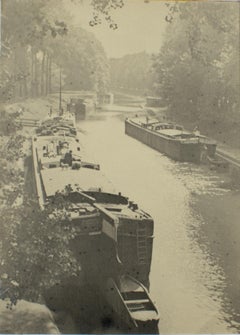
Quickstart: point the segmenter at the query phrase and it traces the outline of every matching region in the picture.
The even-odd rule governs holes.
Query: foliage
[[[87,89],[106,90],[108,83],[108,75],[109,71],[106,57],[103,48],[93,35],[80,28],[76,31],[72,25],[72,18],[65,9],[63,0],[55,1],[35,0],[34,2],[30,0],[14,0],[10,1],[4,0],[2,9],[3,17],[2,51],[0,77],[0,101],[5,102],[17,97],[34,97],[51,93],[56,77],[53,72],[61,65],[63,74],[67,77],[68,86],[73,81],[72,89]]]
[[[56,194],[55,201],[50,204],[44,210],[40,210],[38,205],[33,196],[26,188],[26,184],[24,181],[24,172],[21,163],[26,154],[23,149],[26,139],[20,135],[15,135],[8,138],[2,138],[1,155],[1,166],[0,181],[2,190],[0,200],[1,203],[0,210],[1,219],[0,234],[3,238],[0,242],[0,250],[1,258],[0,262],[1,284],[1,291],[5,292],[4,297],[10,297],[13,303],[20,298],[36,301],[43,290],[58,282],[65,275],[77,275],[79,268],[77,263],[68,247],[68,242],[77,234],[74,226],[69,224],[69,220],[66,214],[69,204],[65,199],[65,195],[69,191],[69,187],[63,192]]]
[[[52,52],[52,56],[56,64],[62,67],[64,75],[64,89],[75,90],[84,90],[107,91],[109,84],[109,68],[108,61],[102,46],[95,36],[81,28],[74,28],[69,25],[69,34],[65,37],[57,37],[51,44]]]
[[[114,30],[118,28],[117,23],[112,19],[111,15],[111,11],[124,6],[124,1],[122,0],[92,0],[91,4],[93,8],[93,19],[88,23],[92,26],[94,26],[101,23],[102,22],[101,18],[103,15],[104,19],[108,22],[110,28]]]
[[[239,105],[239,27],[238,4],[232,3],[209,3],[193,2],[191,3],[179,3],[166,33],[165,41],[159,54],[155,57],[154,69],[157,74],[157,91],[163,98],[175,118],[200,124],[205,131],[210,130],[215,127],[216,132],[221,128],[228,127],[235,122],[240,124]]]
[[[3,21],[4,35],[4,39],[12,44],[17,43],[23,45],[33,45],[37,48],[43,43],[43,39],[49,34],[53,37],[57,37],[57,34],[64,35],[67,31],[65,22],[60,22],[56,19],[55,22],[50,22],[49,18],[46,16],[45,11],[46,3],[42,0],[38,0],[33,2],[29,2],[29,0],[24,0],[18,1],[14,0],[12,1],[3,1],[3,11],[5,20]]]
[[[1,60],[3,66],[6,70],[0,72],[0,81],[3,87],[7,90],[5,83],[5,78],[7,73],[7,78],[12,90],[10,98],[18,96],[24,96],[28,95],[28,87],[34,84],[35,77],[34,79],[33,69],[34,65],[31,56],[43,48],[44,41],[49,38],[53,38],[59,35],[65,35],[67,31],[66,24],[57,20],[51,22],[45,13],[46,2],[42,0],[38,0],[33,2],[26,0],[18,1],[17,0],[3,1],[3,6],[2,10],[3,14],[2,27],[2,48],[3,52]],[[2,101],[6,101],[8,97],[3,91],[0,97]],[[35,73],[37,70],[35,67]]]
[[[111,59],[111,83],[115,89],[124,89],[129,91],[138,90],[145,93],[152,89],[153,81],[153,74],[151,73],[152,61],[152,56],[144,52],[135,54],[127,55],[117,59]]]

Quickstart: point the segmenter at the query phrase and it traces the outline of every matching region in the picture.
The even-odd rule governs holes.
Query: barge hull
[[[126,119],[125,124],[125,133],[130,136],[136,139],[154,149],[162,153],[175,160],[183,162],[189,162],[200,163],[203,157],[202,156],[204,145],[203,143],[183,143],[178,140],[169,138],[160,134],[154,132],[146,128],[144,128]],[[216,145],[207,145],[207,154],[211,157],[215,154]]]

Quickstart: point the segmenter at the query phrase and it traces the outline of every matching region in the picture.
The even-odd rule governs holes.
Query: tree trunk
[[[41,96],[45,95],[44,94],[44,85],[45,69],[45,52],[44,50],[43,55],[41,66]]]
[[[52,59],[50,55],[49,65],[49,69],[48,73],[49,77],[48,83],[49,93],[53,92],[52,91],[52,86],[51,88],[52,84]]]
[[[37,97],[39,92],[38,91],[38,65],[37,54],[36,52],[34,57],[35,63],[35,81],[34,79],[35,83],[35,96]]]
[[[26,76],[24,76],[23,83],[23,89],[25,99],[27,96],[28,98],[28,92],[27,81]]]
[[[19,95],[22,99],[23,95],[23,79],[21,78],[19,78]]]
[[[46,57],[47,55],[46,60],[46,77],[45,84],[46,86],[45,95],[48,95],[49,91],[49,56],[47,53]]]
[[[34,97],[34,90],[35,92],[34,87],[34,53],[32,49],[31,51],[31,97]]]
[[[14,80],[13,85],[13,98],[15,99],[18,95],[18,88],[19,86],[17,78],[17,53],[16,48],[14,48],[13,63],[13,76]]]

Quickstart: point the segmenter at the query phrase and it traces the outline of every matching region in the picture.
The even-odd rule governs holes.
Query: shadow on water
[[[100,286],[83,282],[80,284],[68,279],[70,280],[65,281],[60,284],[53,287],[46,292],[44,297],[47,305],[54,313],[57,325],[61,333],[72,333],[95,334],[114,334],[149,333],[149,329],[143,329],[138,331],[131,329],[119,319],[106,301],[104,295],[99,291],[99,287]],[[158,330],[156,329],[153,333],[158,334]]]
[[[192,212],[192,217],[198,219],[191,222],[188,228],[189,236],[191,240],[196,242],[208,261],[212,268],[216,270],[215,275],[221,280],[221,285],[216,285],[216,281],[211,295],[214,300],[217,296],[221,298],[221,305],[222,309],[225,313],[225,321],[240,333],[240,290],[239,286],[240,276],[239,256],[240,252],[239,242],[240,230],[239,224],[240,202],[239,182],[233,180],[231,176],[227,173],[210,170],[208,166],[180,165],[176,165],[174,172],[189,190],[191,192],[190,205]]]
[[[189,202],[191,216],[195,219],[190,222],[188,226],[188,235],[190,240],[200,249],[208,263],[212,269],[210,280],[208,284],[209,294],[213,301],[220,301],[222,312],[222,319],[233,329],[239,333],[240,329],[240,291],[239,287],[240,275],[239,259],[240,249],[238,241],[240,234],[239,222],[240,202],[240,198],[239,185],[235,184],[228,173],[218,172],[210,170],[208,166],[200,166],[185,164],[177,164],[169,169],[174,173],[190,192],[191,196]]]
[[[150,333],[147,329],[137,331],[129,328],[119,317],[108,303],[106,297],[105,293],[107,289],[106,284],[108,278],[117,278],[121,270],[121,266],[114,255],[116,254],[115,245],[108,239],[104,239],[101,235],[91,236],[92,237],[77,238],[70,243],[70,247],[73,251],[81,266],[80,276],[69,278],[62,280],[61,284],[56,285],[47,291],[44,296],[47,305],[57,316],[56,320],[59,328],[62,333],[82,333],[86,334],[91,333],[107,334],[130,333]],[[158,331],[153,332],[158,334]]]
[[[106,281],[108,277],[113,277],[118,272],[117,267],[118,265],[114,256],[115,250],[112,243],[103,243],[100,234],[95,236],[87,236],[75,238],[70,244],[70,248],[81,266],[80,277],[73,277],[62,280],[61,284],[54,286],[45,293],[45,300],[48,307],[56,313],[58,326],[61,332],[68,333],[72,332],[75,333],[118,333],[122,332],[115,320],[113,312],[106,302],[102,293]]]
[[[100,295],[97,287],[86,283],[79,284],[70,280],[68,280],[59,285],[52,287],[49,291],[45,293],[45,298],[47,306],[57,315],[57,324],[61,332],[67,333],[74,332],[87,334],[88,333],[95,333],[104,332],[116,333],[120,332],[114,322],[113,316],[108,306],[103,304],[103,300]]]
[[[222,307],[228,315],[226,321],[240,333],[240,287],[239,289],[240,273],[239,259],[240,249],[239,243],[240,229],[239,224],[240,196],[240,192],[231,192],[213,197],[207,196],[208,197],[198,196],[193,205],[193,211],[201,214],[201,225],[195,229],[195,237],[200,247],[209,258],[213,264],[217,264],[222,270],[222,275],[224,278],[224,283],[222,299]]]

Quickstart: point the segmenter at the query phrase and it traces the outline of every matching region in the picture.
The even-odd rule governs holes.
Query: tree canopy
[[[20,133],[15,133],[8,137],[2,137],[1,142],[0,183],[1,187],[0,202],[0,213],[1,219],[0,234],[2,238],[0,242],[0,266],[1,298],[9,297],[14,305],[18,299],[26,299],[32,301],[37,301],[41,293],[48,288],[59,282],[66,276],[78,276],[80,268],[68,245],[70,240],[74,238],[77,234],[75,227],[70,224],[66,214],[69,203],[66,201],[64,196],[70,191],[69,187],[56,194],[55,201],[50,204],[43,211],[39,208],[33,185],[34,176],[32,174],[31,159],[29,155],[29,141]],[[5,292],[3,297],[1,292]]]
[[[89,89],[101,92],[107,90],[109,82],[109,70],[108,61],[103,48],[93,35],[80,27],[74,28],[72,24],[72,16],[65,10],[63,10],[63,1],[51,0],[47,2],[43,0],[24,0],[20,1],[16,0],[10,1],[3,1],[2,46],[2,50],[0,78],[0,98],[1,102],[7,101],[12,98],[21,97],[34,97],[48,94],[54,90],[58,84],[58,80],[56,72],[59,67],[62,67],[63,76],[66,80],[66,88],[77,89]]]
[[[239,104],[239,20],[238,3],[211,3],[193,2],[191,3],[179,3],[167,30],[164,43],[154,62],[154,68],[158,77],[157,82],[158,86],[157,93],[163,97],[174,117],[183,120],[199,123],[206,129],[210,131],[213,126],[223,127],[230,123],[240,123]]]
[[[57,283],[66,276],[78,276],[80,271],[79,266],[69,247],[69,241],[73,239],[77,233],[76,229],[70,225],[63,209],[69,206],[63,194],[70,192],[68,188],[56,195],[56,201],[48,206],[45,210],[41,210],[33,196],[33,176],[31,176],[31,160],[29,156],[28,140],[20,133],[13,133],[9,136],[1,136],[0,161],[0,214],[1,218],[0,233],[3,238],[0,242],[0,290],[1,298],[8,296],[14,304],[20,298],[36,301],[43,290]],[[107,58],[100,42],[90,33],[79,27],[74,29],[69,13],[62,11],[61,5],[65,0],[53,0],[49,1],[41,0],[12,0],[3,2],[3,51],[1,59],[0,82],[0,102],[7,102],[14,98],[21,97],[34,97],[50,93],[54,88],[55,73],[61,67],[63,74],[65,88],[77,90],[82,89],[90,89],[101,93],[107,90],[109,69]]]
[[[113,89],[117,90],[122,89],[134,92],[135,91],[139,93],[145,94],[147,91],[152,89],[153,82],[152,65],[152,56],[144,52],[141,53],[127,55],[123,57],[116,59],[110,59],[111,71],[111,82]]]

